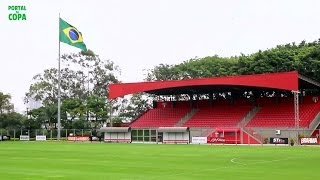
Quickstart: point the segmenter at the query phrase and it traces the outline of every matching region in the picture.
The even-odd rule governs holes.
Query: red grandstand
[[[156,96],[157,100],[154,101],[153,108],[148,110],[130,124],[132,131],[132,141],[161,141],[163,134],[157,132],[157,128],[162,127],[171,127],[169,132],[174,133],[174,128],[187,127],[190,134],[190,138],[199,136],[206,137],[209,143],[227,143],[252,144],[265,143],[271,138],[289,138],[298,134],[320,136],[315,130],[319,128],[320,117],[320,102],[318,103],[318,92],[320,85],[319,83],[296,72],[297,71],[287,72],[220,77],[179,80],[147,82],[109,84],[109,98],[113,99],[127,95],[141,92],[145,92]],[[180,137],[178,132],[167,137]]]

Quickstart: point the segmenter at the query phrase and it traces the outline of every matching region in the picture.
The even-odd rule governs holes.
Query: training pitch
[[[134,179],[144,180],[163,179],[167,180],[174,179],[231,179],[235,180],[240,179],[246,180],[251,179],[318,179],[320,176],[319,170],[320,156],[320,146],[296,146],[292,147],[286,146],[233,146],[199,145],[173,145],[137,144],[82,143],[62,142],[0,142],[0,179],[84,179],[88,180],[105,179],[121,179],[125,180]]]

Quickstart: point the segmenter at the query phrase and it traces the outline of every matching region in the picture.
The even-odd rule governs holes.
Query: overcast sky
[[[72,0],[66,1],[50,0],[0,0],[0,38],[1,42],[0,91],[12,94],[12,101],[18,111],[22,112],[26,108],[23,103],[23,95],[27,92],[33,76],[47,68],[57,67],[58,47],[58,16],[60,12],[62,18],[76,27],[82,32],[85,44],[102,58],[113,60],[122,69],[120,80],[124,82],[142,81],[144,77],[144,69],[149,69],[161,63],[175,64],[194,57],[202,57],[214,55],[225,56],[233,56],[242,53],[247,54],[273,47],[278,44],[293,42],[299,42],[303,40],[312,41],[320,38],[320,32],[319,13],[320,1],[314,0],[273,0],[179,0]],[[9,5],[25,5],[27,9],[26,13],[27,21],[9,21],[8,16],[11,12],[7,10]],[[61,53],[79,52],[79,49],[62,44]]]

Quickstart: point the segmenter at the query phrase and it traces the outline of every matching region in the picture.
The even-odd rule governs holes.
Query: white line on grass
[[[243,163],[241,163],[236,161],[236,159],[240,159],[238,158],[234,158],[230,160],[232,163],[243,165],[247,165]]]
[[[290,159],[290,157],[288,157],[283,159],[269,160],[262,160],[249,163],[247,163],[247,164],[236,161],[236,159],[241,159],[239,158],[234,158],[229,161],[235,164],[244,165],[260,164],[275,162],[286,160]]]
[[[234,158],[230,160],[234,165],[224,166],[211,169],[201,169],[197,170],[197,173],[201,172],[214,171],[218,170],[223,169],[234,167],[244,166],[248,165],[268,163],[276,162],[290,159],[294,159],[289,157],[284,159],[269,160],[265,160],[257,162],[249,163],[245,164],[240,162],[235,161],[236,159],[240,159],[238,158]],[[174,174],[161,175],[162,178],[166,177],[170,177],[175,176],[189,174],[196,173],[193,171],[189,171],[187,172],[176,173]],[[148,178],[151,179],[159,178],[159,176],[155,176],[153,177]]]

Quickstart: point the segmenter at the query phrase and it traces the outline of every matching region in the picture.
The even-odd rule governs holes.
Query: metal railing
[[[47,137],[47,140],[57,140],[58,130],[56,129],[49,130],[45,129],[8,129],[10,130],[4,129],[0,129],[0,134],[1,136],[4,135],[10,136],[11,140],[18,140],[21,135],[26,135],[30,137],[31,140],[37,136],[42,135]],[[69,136],[97,136],[98,130],[99,129],[61,129],[61,139],[64,140]]]

